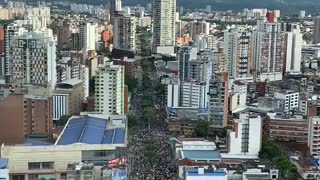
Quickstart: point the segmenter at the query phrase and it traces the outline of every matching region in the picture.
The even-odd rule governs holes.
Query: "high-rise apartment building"
[[[52,97],[44,96],[36,96],[20,94],[12,94],[5,98],[0,100],[0,105],[1,123],[4,124],[0,126],[0,143],[11,144],[19,144],[24,143],[25,139],[28,135],[37,134],[45,134],[49,137],[51,136],[52,126]]]
[[[42,86],[49,86],[53,90],[55,86],[57,80],[56,73],[56,42],[50,37],[46,37],[44,33],[39,33],[31,32],[29,33],[25,33],[19,36],[14,36],[10,45],[10,49],[9,60],[12,64],[12,69],[11,82],[15,84],[28,84]]]
[[[109,9],[110,15],[110,19],[112,23],[113,19],[118,12],[122,10],[122,4],[121,0],[110,0],[110,11]]]
[[[197,40],[196,39],[196,36],[201,34],[208,35],[209,35],[209,29],[210,23],[209,23],[205,21],[193,21],[189,23],[189,30],[190,36],[191,36],[193,41]]]
[[[96,44],[98,35],[97,26],[98,28],[97,24],[89,23],[85,23],[80,26],[80,47],[85,49],[87,51],[91,50],[95,50],[96,48]]]
[[[95,80],[95,111],[110,114],[114,113],[123,114],[124,112],[124,67],[120,65],[114,65],[113,62],[105,62],[105,65],[101,67],[96,71]]]
[[[291,31],[290,32],[286,32],[287,44],[287,48],[286,52],[287,52],[286,56],[286,60],[284,63],[284,72],[295,73],[300,73],[301,69],[302,53],[302,45],[303,39],[302,34],[298,25],[296,25],[296,27],[291,29]]]
[[[316,116],[309,119],[309,124],[308,141],[308,145],[310,152],[311,155],[315,156],[319,156],[320,154],[320,117]]]
[[[6,82],[8,83],[11,81],[12,71],[12,63],[10,57],[10,45],[12,40],[14,36],[18,36],[28,31],[24,28],[14,23],[10,24],[5,25],[4,46],[4,73],[6,78]]]
[[[51,19],[50,16],[50,7],[29,7],[31,8],[27,8],[24,15],[24,19],[30,22],[27,24],[31,24],[33,30],[42,30],[47,28],[47,25],[49,25]]]
[[[229,78],[228,73],[220,73],[212,76],[212,78],[209,83],[209,93],[208,91],[209,99],[209,107],[208,118],[210,126],[216,128],[222,128],[227,126],[228,118],[228,108],[229,88],[228,90]]]
[[[237,78],[243,78],[247,77],[251,75],[251,69],[252,47],[251,40],[252,42],[251,32],[243,31],[240,30],[236,28],[229,31],[224,32],[224,53],[227,59],[227,66],[230,77]]]
[[[176,0],[154,0],[153,7],[153,45],[156,46],[175,46],[175,36],[176,6]]]
[[[189,81],[191,82],[184,82],[173,84],[169,84],[167,87],[167,106],[170,107],[185,107],[202,108],[206,108],[208,107],[207,84],[204,82]]]
[[[253,64],[253,69],[261,74],[266,73],[266,74],[271,73],[283,73],[284,63],[286,60],[286,52],[285,54],[287,48],[286,35],[285,33],[281,32],[281,24],[276,22],[276,18],[274,17],[273,13],[268,13],[268,17],[263,20],[257,21],[257,30],[253,34],[253,60],[252,58]]]
[[[136,34],[137,20],[135,17],[126,15],[122,14],[124,15],[119,15],[114,17],[113,20],[113,44],[114,48],[119,49],[131,50],[135,50],[136,48]]]
[[[197,58],[197,48],[188,46],[184,46],[182,47],[178,47],[177,50],[177,56],[179,73],[178,73],[180,81],[186,81],[190,80],[190,76],[189,72],[190,66],[190,61],[192,60],[196,60]]]
[[[316,17],[313,22],[314,22],[313,29],[313,43],[316,44],[320,43],[320,17]]]

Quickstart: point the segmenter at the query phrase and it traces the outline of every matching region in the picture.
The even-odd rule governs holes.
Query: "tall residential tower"
[[[176,0],[154,0],[153,9],[153,45],[156,46],[174,46],[175,44],[175,23],[176,17],[175,19],[176,13]]]

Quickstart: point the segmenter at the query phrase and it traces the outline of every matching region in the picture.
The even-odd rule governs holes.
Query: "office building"
[[[78,114],[81,112],[82,108],[82,102],[84,98],[83,81],[78,79],[71,79],[58,83],[55,90],[53,92],[53,120],[60,120],[61,117],[65,115],[73,115]]]
[[[110,11],[109,9],[110,15],[110,22],[112,22],[114,17],[116,16],[118,12],[122,10],[122,4],[121,0],[110,0]]]
[[[245,30],[242,31],[237,28],[233,29],[229,30],[231,31],[225,31],[224,34],[224,53],[227,59],[227,63],[228,71],[230,77],[237,78],[245,78],[251,76],[251,69],[252,47],[252,41],[251,32],[243,31]]]
[[[101,166],[107,164],[111,160],[122,157],[124,153],[119,153],[119,149],[127,148],[127,120],[125,115],[119,115],[83,114],[80,116],[74,116],[69,119],[66,125],[56,141],[52,144],[36,141],[32,141],[27,144],[23,144],[18,146],[14,145],[10,146],[7,145],[1,146],[1,157],[8,159],[9,163],[8,168],[10,171],[10,179],[62,179],[66,180],[68,171],[67,168],[71,162],[83,162],[96,164]]]
[[[233,128],[228,134],[227,143],[228,145],[226,154],[221,154],[223,158],[229,158],[252,159],[257,159],[262,145],[262,120],[260,116],[256,114],[240,113],[239,115],[239,119],[235,119],[233,123]]]
[[[106,62],[104,66],[100,67],[96,72],[95,79],[95,110],[98,112],[111,114],[113,113],[124,114],[124,67],[120,65],[114,65],[113,62]]]
[[[308,145],[310,152],[311,155],[320,157],[320,123],[320,119],[317,115],[316,117],[309,118],[309,123],[308,140]]]
[[[12,68],[11,81],[14,84],[26,84],[42,86],[49,86],[53,90],[55,86],[57,79],[56,74],[56,42],[50,37],[46,37],[44,33],[39,33],[31,32],[18,36],[14,36],[10,45],[10,49],[9,60],[12,64]]]
[[[134,51],[136,48],[136,36],[137,20],[135,17],[126,15],[119,15],[113,18],[113,48],[117,49],[121,49]]]
[[[313,23],[313,44],[317,44],[320,43],[320,17],[315,17],[313,21],[314,25]]]
[[[0,143],[9,144],[17,144],[24,143],[25,139],[30,135],[42,134],[48,137],[47,138],[51,136],[52,122],[52,97],[44,96],[36,96],[25,94],[12,94],[3,99],[0,100],[0,106],[1,122],[6,125],[0,126]]]
[[[186,81],[190,80],[189,77],[190,73],[189,75],[190,61],[192,60],[196,60],[197,58],[197,48],[193,47],[185,46],[181,47],[178,47],[177,52],[178,67],[179,71],[178,76],[179,74],[179,79],[182,81]]]
[[[154,0],[153,7],[153,45],[156,46],[175,46],[175,40],[176,40],[175,36],[176,6],[176,0]]]
[[[220,73],[212,76],[212,78],[209,83],[209,93],[208,91],[209,98],[209,109],[208,116],[209,124],[211,127],[218,128],[222,128],[227,126],[228,118],[228,111],[229,105],[228,101],[229,95],[229,78],[228,73]]]
[[[95,50],[96,48],[96,44],[98,36],[97,25],[98,24],[89,23],[85,23],[80,26],[80,41],[79,43],[81,48],[82,48],[87,51],[91,50]]]
[[[286,34],[281,31],[281,24],[277,23],[277,19],[273,13],[269,12],[264,20],[259,20],[257,23],[257,30],[253,34],[253,60],[252,58],[253,64],[253,69],[260,74],[272,75],[277,74],[282,74],[284,66],[284,62],[286,61],[286,53],[284,53],[287,49]]]

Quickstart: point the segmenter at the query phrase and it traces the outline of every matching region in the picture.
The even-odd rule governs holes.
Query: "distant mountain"
[[[204,8],[208,5],[211,5],[213,10],[233,10],[238,11],[244,8],[258,8],[279,9],[284,12],[291,13],[298,13],[299,10],[305,10],[309,13],[320,13],[320,0],[177,0],[177,6],[183,6],[184,8],[197,9]],[[122,0],[124,5],[135,5],[139,4],[143,6],[147,3],[152,3],[153,0]],[[107,4],[109,0],[90,0],[92,1],[84,0],[68,0],[79,3],[103,4]],[[26,0],[29,1],[38,1],[36,0]],[[45,0],[48,1],[54,1],[52,0]]]

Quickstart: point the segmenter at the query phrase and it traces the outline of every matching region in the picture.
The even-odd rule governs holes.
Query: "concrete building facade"
[[[97,112],[108,113],[113,113],[124,114],[124,67],[120,65],[114,65],[113,62],[106,62],[105,66],[100,67],[96,72],[95,79],[95,109]]]
[[[117,16],[113,17],[113,48],[119,49],[132,50],[134,51],[136,48],[136,36],[137,20],[135,17],[122,14]]]
[[[12,62],[12,83],[17,84],[27,84],[43,86],[49,86],[53,90],[57,81],[56,72],[56,43],[51,37],[47,37],[42,33],[29,32],[31,33],[25,33],[20,36],[14,36],[11,43],[10,48],[10,52],[9,61]]]
[[[228,110],[229,104],[228,106],[229,91],[228,86],[229,88],[229,78],[228,73],[220,73],[212,76],[212,78],[209,83],[209,93],[208,91],[209,99],[209,109],[208,116],[209,124],[211,127],[222,128],[227,126],[228,118]]]
[[[176,10],[176,0],[154,0],[153,5],[153,45],[156,46],[175,46],[175,32]]]
[[[35,134],[44,134],[49,137],[51,136],[52,122],[52,97],[42,96],[36,96],[20,94],[12,94],[3,99],[0,100],[0,107],[1,121],[4,125],[0,127],[0,143],[11,144],[17,144],[24,143],[25,139],[30,135]]]

